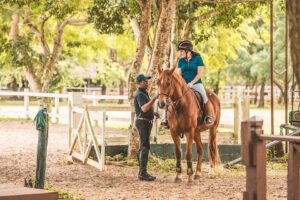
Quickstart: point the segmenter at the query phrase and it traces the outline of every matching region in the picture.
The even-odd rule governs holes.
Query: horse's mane
[[[173,72],[171,76],[171,78],[177,82],[179,84],[181,85],[179,86],[185,86],[186,84],[185,80],[182,78],[183,77],[178,74],[179,73]],[[169,69],[168,71],[170,71]]]

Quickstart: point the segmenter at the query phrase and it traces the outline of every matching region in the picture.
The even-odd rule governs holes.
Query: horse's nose
[[[164,108],[165,106],[165,102],[163,101],[159,101],[158,104],[159,108]]]

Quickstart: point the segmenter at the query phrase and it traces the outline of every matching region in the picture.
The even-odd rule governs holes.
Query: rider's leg
[[[213,115],[211,107],[210,108],[209,103],[207,95],[204,87],[202,83],[199,83],[194,85],[191,87],[200,93],[202,97],[204,102],[204,106],[205,110],[204,109],[205,115],[205,122],[208,126],[209,125],[213,124],[212,113]]]

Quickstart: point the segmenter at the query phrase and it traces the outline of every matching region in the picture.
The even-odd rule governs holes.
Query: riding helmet
[[[177,47],[178,52],[179,50],[192,51],[193,50],[193,46],[191,42],[189,41],[183,41],[179,42],[179,43]]]

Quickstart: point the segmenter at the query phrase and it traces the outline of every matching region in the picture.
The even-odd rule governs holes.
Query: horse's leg
[[[194,177],[194,179],[199,179],[201,176],[201,171],[202,157],[203,153],[201,137],[200,131],[198,128],[195,133],[194,140],[196,144],[198,157],[196,171]]]
[[[181,181],[180,174],[182,173],[181,162],[181,153],[182,149],[181,148],[181,144],[179,136],[176,132],[171,130],[171,135],[174,142],[175,147],[176,161],[176,173],[175,182],[179,182]]]
[[[187,144],[186,147],[186,154],[187,166],[188,182],[192,182],[193,169],[192,168],[192,147],[194,136],[194,129],[191,130],[187,132],[186,133],[186,141],[187,139],[186,144]]]
[[[217,163],[219,157],[218,152],[216,139],[217,133],[217,127],[215,126],[209,129],[209,131],[208,152],[210,165],[209,171],[209,175],[214,176],[215,174],[215,167]]]

